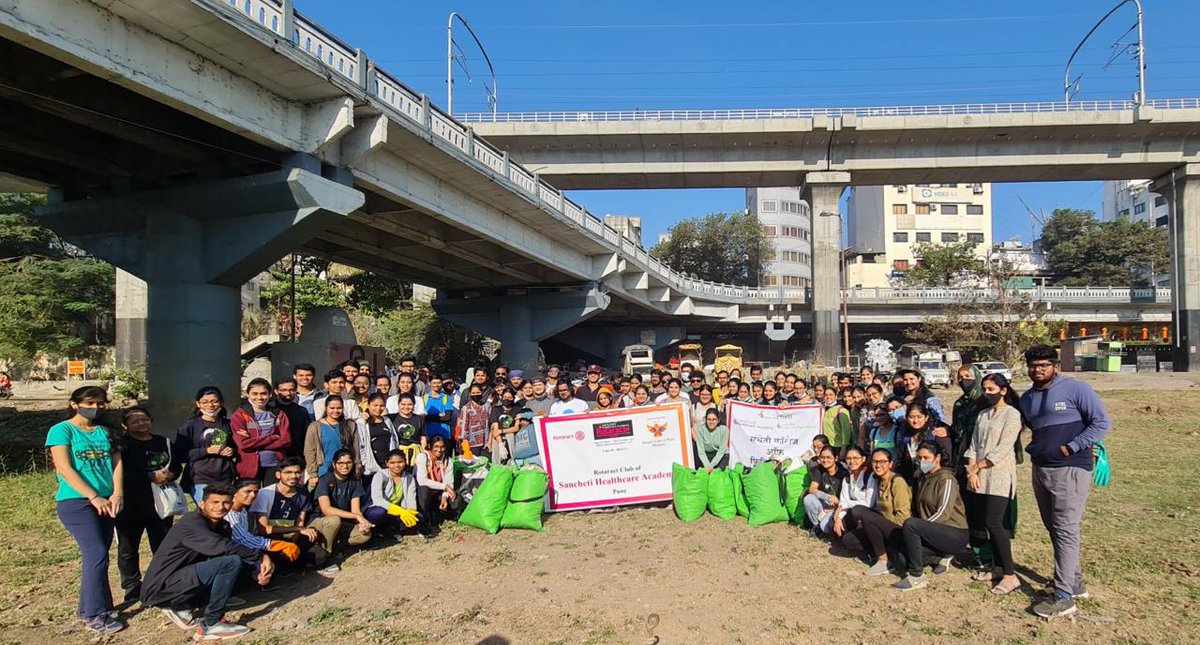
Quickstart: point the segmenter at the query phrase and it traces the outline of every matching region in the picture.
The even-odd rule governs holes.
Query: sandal
[[[996,585],[992,587],[991,591],[993,595],[1000,596],[1006,595],[1015,591],[1021,587],[1020,579],[1015,577],[1010,580],[1001,579]]]
[[[971,576],[972,580],[980,582],[990,582],[994,584],[998,583],[1002,577],[1002,576],[996,574],[995,570],[989,569],[983,569],[974,571]]]

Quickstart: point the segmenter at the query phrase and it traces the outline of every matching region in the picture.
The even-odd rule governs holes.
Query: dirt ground
[[[933,579],[930,588],[903,595],[888,588],[894,577],[866,578],[860,562],[832,556],[797,527],[780,524],[751,528],[740,518],[726,522],[707,515],[695,523],[681,523],[669,509],[633,509],[610,513],[572,513],[547,516],[545,533],[509,530],[494,536],[454,525],[430,543],[411,538],[400,545],[351,555],[333,581],[308,572],[281,579],[283,590],[274,594],[246,593],[249,606],[230,613],[230,619],[246,621],[256,630],[241,643],[347,642],[352,643],[787,643],[816,640],[833,643],[918,642],[1200,643],[1200,487],[1189,474],[1200,453],[1200,403],[1191,391],[1197,380],[1186,375],[1087,375],[1098,385],[1116,423],[1108,444],[1113,461],[1113,486],[1093,490],[1084,524],[1084,572],[1091,595],[1075,618],[1045,622],[1029,613],[1032,595],[1052,571],[1051,551],[1029,489],[1028,463],[1021,467],[1018,528],[1014,549],[1025,592],[998,599],[957,568]],[[53,515],[51,475],[38,473],[0,477],[0,643],[66,642],[183,643],[189,637],[155,611],[126,612],[131,628],[103,641],[94,640],[73,619],[78,573],[77,553]]]

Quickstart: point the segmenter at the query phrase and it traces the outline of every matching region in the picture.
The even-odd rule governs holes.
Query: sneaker
[[[228,608],[232,608],[241,607],[247,604],[247,601],[240,597],[232,595],[227,599],[226,606]]]
[[[279,590],[282,587],[273,581],[265,585],[259,585],[259,591],[263,593],[271,593]]]
[[[1089,599],[1090,595],[1085,586],[1081,583],[1072,593],[1072,599],[1075,600]],[[1052,600],[1055,596],[1055,589],[1052,585],[1042,589],[1040,593],[1042,598]]]
[[[1048,619],[1057,617],[1066,616],[1073,614],[1078,610],[1073,599],[1052,598],[1044,600],[1038,603],[1033,607],[1033,611],[1037,616]]]
[[[94,632],[104,635],[120,632],[126,628],[126,624],[115,620],[106,614],[84,621],[86,628]]]
[[[317,573],[322,576],[329,578],[336,576],[341,570],[340,564],[332,563],[318,570]]]
[[[212,626],[200,625],[197,629],[193,636],[193,641],[217,641],[237,638],[248,634],[251,630],[250,628],[242,625],[231,623],[222,620]]]
[[[880,576],[889,573],[889,561],[878,560],[870,566],[863,574],[867,576]]]
[[[923,575],[919,576],[908,575],[901,580],[891,585],[893,589],[903,592],[907,592],[926,587],[928,586],[928,580]]]
[[[173,624],[182,629],[191,629],[197,626],[192,612],[188,610],[176,610],[163,608],[162,612]]]
[[[947,572],[953,561],[953,557],[944,557],[938,560],[937,564],[933,567],[932,572],[935,575],[941,575]]]

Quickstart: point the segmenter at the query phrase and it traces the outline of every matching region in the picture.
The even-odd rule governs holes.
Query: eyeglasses
[[[1054,362],[1036,362],[1034,363],[1028,363],[1027,366],[1030,369],[1050,369],[1054,367]]]
[[[343,466],[351,466],[355,463],[352,461],[339,461],[334,463],[336,464],[334,465]]]
[[[885,460],[872,460],[872,465],[885,465],[890,463],[890,460],[883,459]]]

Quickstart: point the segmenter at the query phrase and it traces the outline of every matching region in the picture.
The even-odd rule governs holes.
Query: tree
[[[1063,323],[1047,319],[1047,310],[1033,305],[1031,296],[1009,286],[1017,275],[1012,265],[1005,261],[989,263],[978,270],[978,279],[988,288],[960,290],[957,300],[945,306],[940,314],[925,316],[919,326],[905,330],[906,337],[937,346],[945,346],[961,351],[971,351],[977,360],[992,359],[1001,361],[1010,366],[1020,363],[1022,351],[1033,345],[1052,342]]]
[[[468,367],[476,365],[483,352],[484,337],[440,318],[428,302],[419,301],[411,303],[411,308],[394,309],[373,320],[373,323],[363,324],[356,320],[356,328],[360,335],[360,342],[365,345],[383,347],[391,357],[416,356],[419,362],[428,362],[441,370],[453,373],[463,373]]]
[[[1148,284],[1155,273],[1164,273],[1170,265],[1169,243],[1165,231],[1152,227],[1145,221],[1133,222],[1123,216],[1108,222],[1097,222],[1093,212],[1068,209],[1056,209],[1043,227],[1042,239],[1048,263],[1062,285],[1071,286],[1142,286]]]
[[[102,332],[104,321],[112,317],[114,306],[114,271],[111,266],[90,257],[64,242],[32,217],[33,209],[44,203],[44,196],[25,194],[0,194],[0,356],[18,365],[28,365],[39,352],[62,356],[78,353],[86,346],[105,342]]]
[[[915,266],[910,268],[905,275],[904,285],[917,288],[946,287],[959,286],[965,283],[976,281],[984,273],[982,261],[975,255],[976,242],[963,241],[944,245],[922,242],[913,246],[913,256],[919,259]]]
[[[773,248],[756,217],[746,213],[714,213],[703,217],[684,220],[671,227],[668,238],[651,248],[650,254],[675,270],[707,281],[747,286],[758,286],[773,254]]]

